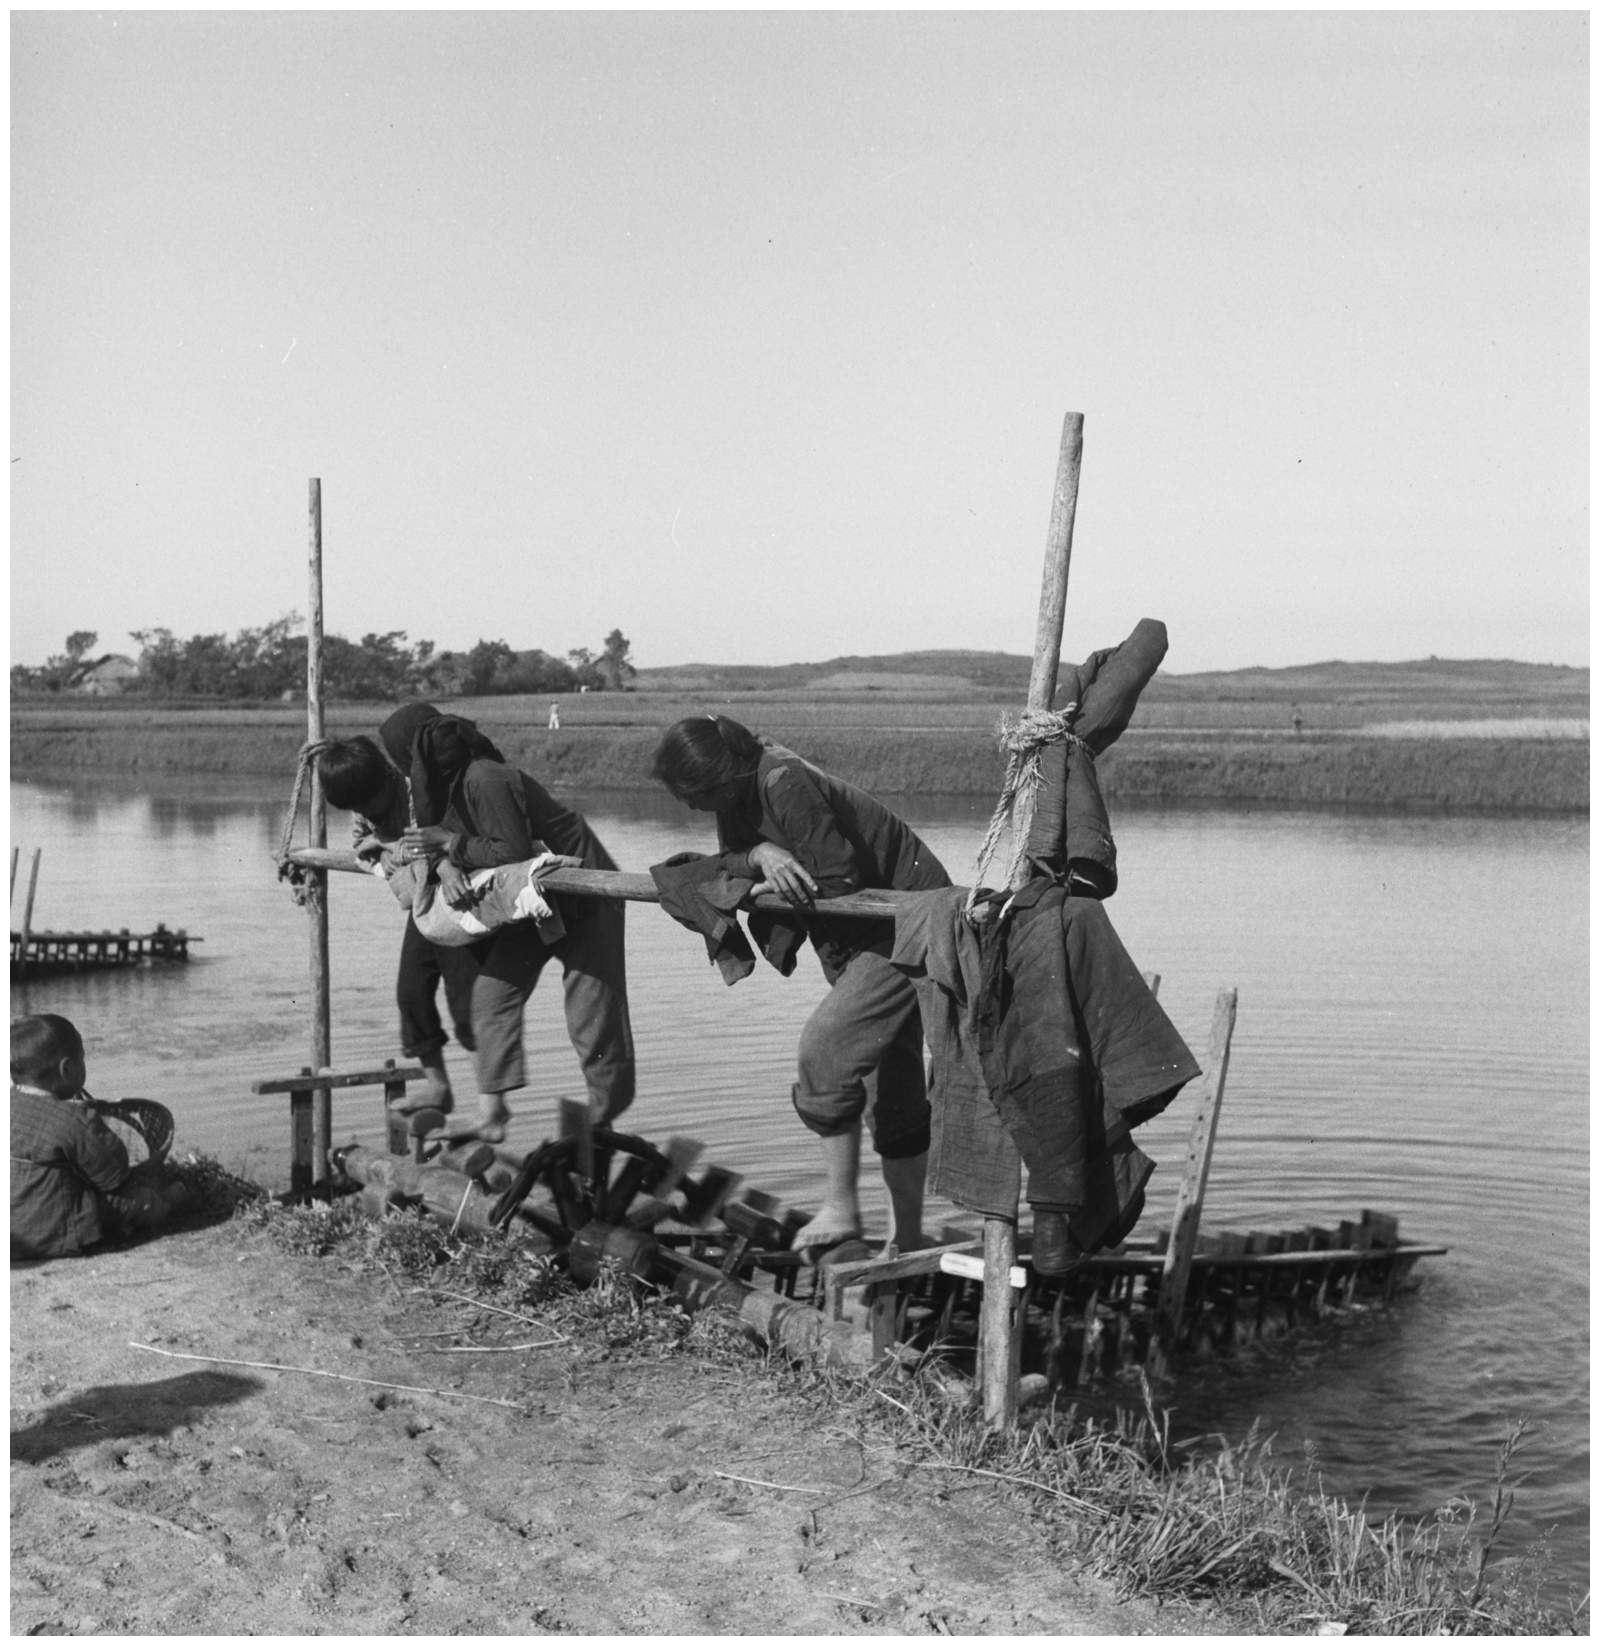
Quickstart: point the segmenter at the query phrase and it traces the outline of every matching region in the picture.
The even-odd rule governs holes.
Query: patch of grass
[[[608,1261],[592,1285],[580,1288],[568,1277],[564,1265],[539,1246],[464,1229],[453,1233],[421,1211],[396,1211],[374,1220],[363,1208],[358,1196],[332,1201],[290,1206],[268,1199],[250,1204],[240,1221],[241,1229],[290,1255],[317,1258],[331,1257],[439,1292],[481,1300],[520,1313],[538,1309],[540,1321],[565,1335],[582,1340],[596,1353],[612,1359],[655,1358],[689,1352],[723,1364],[752,1361],[758,1355],[738,1327],[724,1316],[690,1314],[678,1301],[632,1278]]]
[[[1506,813],[1584,813],[1588,809],[1589,748],[1583,739],[1369,737],[1325,726],[1299,738],[1237,721],[1235,711],[1191,715],[1192,729],[1179,731],[1160,705],[1142,706],[1136,723],[1099,764],[1104,793],[1115,804],[1257,804]],[[718,705],[852,783],[880,795],[962,794],[995,799],[1003,782],[1004,761],[995,741],[1001,703],[774,703]],[[75,770],[282,774],[286,800],[304,728],[227,721],[220,713],[130,727],[118,721],[54,724],[12,719],[13,772]],[[662,794],[648,775],[659,734],[683,705],[649,715],[635,698],[617,697],[626,712],[572,721],[555,734],[497,708],[484,707],[482,723],[509,759],[562,792],[642,791]],[[370,717],[333,728],[350,732],[371,724]]]
[[[1052,1407],[1001,1436],[988,1430],[970,1382],[928,1357],[913,1370],[889,1365],[866,1380],[807,1362],[791,1362],[752,1341],[733,1317],[710,1310],[691,1316],[676,1299],[609,1266],[589,1288],[578,1289],[548,1252],[473,1231],[448,1232],[441,1223],[411,1211],[370,1219],[355,1199],[292,1208],[261,1199],[244,1206],[237,1227],[294,1255],[343,1260],[445,1294],[529,1312],[600,1359],[646,1360],[683,1356],[770,1377],[817,1410],[819,1425],[843,1428],[896,1467],[988,1481],[1015,1491],[1019,1506],[1041,1520],[1057,1549],[1128,1596],[1214,1607],[1255,1633],[1341,1632],[1367,1634],[1588,1634],[1588,1601],[1548,1595],[1545,1550],[1510,1558],[1500,1548],[1514,1506],[1520,1426],[1499,1450],[1487,1503],[1455,1498],[1431,1515],[1375,1517],[1326,1491],[1314,1471],[1280,1466],[1266,1437],[1253,1433],[1240,1444],[1175,1442],[1145,1383],[1145,1409]]]
[[[256,1207],[267,1199],[267,1191],[259,1185],[227,1170],[211,1157],[190,1152],[184,1158],[169,1158],[168,1165],[169,1173],[185,1186],[195,1198],[195,1214],[209,1221],[221,1221],[235,1216],[247,1209]]]
[[[1083,1419],[1075,1408],[1053,1411],[1005,1436],[990,1434],[975,1403],[922,1372],[892,1391],[881,1381],[853,1397],[863,1426],[886,1433],[922,1467],[994,1479],[1014,1486],[1031,1512],[1045,1520],[1058,1547],[1129,1596],[1220,1604],[1264,1632],[1303,1632],[1324,1624],[1359,1634],[1587,1634],[1589,1602],[1547,1595],[1545,1551],[1505,1558],[1499,1549],[1515,1496],[1512,1472],[1522,1426],[1509,1435],[1496,1460],[1488,1506],[1456,1498],[1429,1516],[1378,1518],[1327,1493],[1314,1473],[1285,1470],[1273,1460],[1269,1440],[1255,1433],[1238,1445],[1175,1445],[1145,1386],[1146,1411]]]

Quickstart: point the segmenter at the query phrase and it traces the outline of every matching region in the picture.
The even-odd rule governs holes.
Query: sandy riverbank
[[[554,1328],[494,1318],[397,1278],[379,1282],[318,1258],[289,1256],[227,1224],[97,1256],[12,1268],[12,1634],[817,1634],[1125,1635],[1227,1632],[1204,1614],[1117,1599],[1107,1584],[1073,1572],[1010,1486],[935,1470],[844,1426],[818,1428],[818,1408],[761,1363],[734,1355],[616,1347],[600,1329],[557,1342]],[[475,1320],[484,1344],[546,1344],[506,1353],[455,1353]]]

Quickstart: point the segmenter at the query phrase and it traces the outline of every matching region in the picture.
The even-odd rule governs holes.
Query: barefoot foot
[[[511,1113],[501,1093],[484,1093],[479,1096],[479,1114],[477,1119],[446,1134],[444,1140],[447,1147],[455,1147],[461,1143],[471,1141],[497,1144],[505,1141]]]
[[[507,1125],[500,1121],[480,1121],[443,1134],[441,1140],[446,1148],[453,1149],[465,1143],[477,1142],[495,1144],[503,1143],[507,1134]]]
[[[808,1261],[814,1261],[821,1252],[846,1240],[859,1239],[861,1232],[859,1216],[848,1210],[831,1210],[825,1207],[795,1234],[790,1247]]]

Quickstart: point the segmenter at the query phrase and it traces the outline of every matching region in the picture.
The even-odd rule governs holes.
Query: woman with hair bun
[[[744,858],[759,891],[774,891],[792,905],[832,987],[802,1030],[792,1101],[804,1125],[822,1140],[826,1189],[821,1209],[795,1237],[795,1248],[820,1250],[861,1234],[858,1177],[862,1120],[869,1124],[891,1203],[890,1244],[905,1252],[923,1245],[921,1219],[930,1121],[916,994],[908,978],[890,964],[894,921],[833,917],[814,907],[814,900],[869,889],[927,890],[951,884],[943,865],[909,827],[878,800],[724,715],[706,714],[679,721],[663,735],[651,772],[685,806],[716,815],[720,853]]]

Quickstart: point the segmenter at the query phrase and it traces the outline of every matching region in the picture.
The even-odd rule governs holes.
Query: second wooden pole
[[[1065,416],[1046,545],[1027,708],[1047,711],[1052,705],[1059,671],[1076,505],[1081,471],[1083,414],[1070,412]],[[987,1216],[983,1230],[984,1282],[981,1308],[979,1354],[985,1418],[990,1428],[1008,1428],[1016,1418],[1018,1333],[1009,1274],[1016,1260],[1017,1198],[1020,1194],[1020,1162],[1015,1168],[1011,1216]],[[1025,878],[1025,866],[1017,872]]]

